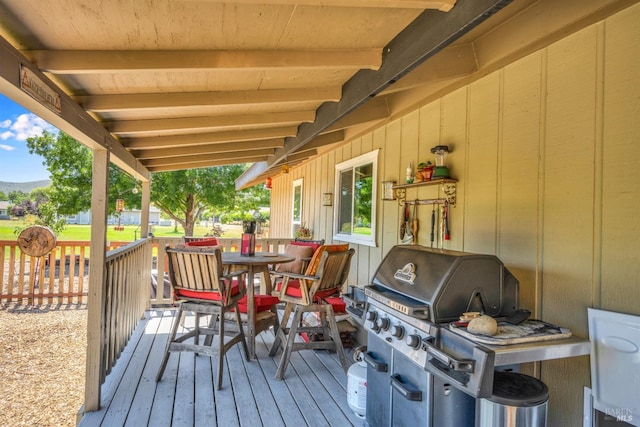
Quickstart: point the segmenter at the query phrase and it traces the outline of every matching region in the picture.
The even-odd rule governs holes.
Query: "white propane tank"
[[[347,385],[347,394],[348,404],[352,411],[359,417],[364,419],[366,414],[367,386],[367,370],[363,355],[366,350],[366,347],[362,346],[355,349],[353,358],[356,363],[352,364],[348,370]]]

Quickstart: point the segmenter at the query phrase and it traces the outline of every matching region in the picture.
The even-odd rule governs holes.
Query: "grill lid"
[[[368,287],[371,291],[384,294],[388,298],[388,290],[410,298],[429,307],[429,320],[436,322],[454,321],[465,311],[479,311],[495,317],[507,315],[518,309],[518,281],[504,266],[497,256],[436,249],[414,245],[399,245],[392,248],[381,263],[372,281],[372,286]]]

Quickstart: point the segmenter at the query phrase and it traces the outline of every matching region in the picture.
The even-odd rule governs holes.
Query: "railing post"
[[[91,214],[91,235],[88,304],[87,333],[86,370],[84,412],[93,411],[100,409],[100,391],[103,368],[102,353],[104,342],[102,331],[103,315],[103,308],[106,299],[105,288],[106,229],[108,205],[108,180],[109,152],[105,150],[93,150],[93,159],[92,191]]]

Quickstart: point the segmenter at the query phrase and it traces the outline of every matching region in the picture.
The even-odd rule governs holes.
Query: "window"
[[[335,222],[334,239],[369,246],[375,246],[375,226],[376,198],[377,166],[378,150],[375,151],[362,155],[348,161],[336,165],[335,212]]]
[[[293,189],[292,212],[292,235],[294,237],[297,230],[301,225],[302,219],[302,200],[303,180],[302,178],[293,181]]]

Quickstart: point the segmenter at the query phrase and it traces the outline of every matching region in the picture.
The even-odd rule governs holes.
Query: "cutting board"
[[[449,325],[451,331],[471,340],[480,343],[492,345],[508,345],[561,339],[570,337],[572,334],[570,330],[540,320],[530,319],[523,322],[518,325],[514,325],[507,322],[498,322],[498,333],[493,336],[487,336],[473,333],[468,331],[466,326],[460,326],[453,323]]]

